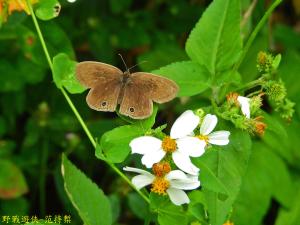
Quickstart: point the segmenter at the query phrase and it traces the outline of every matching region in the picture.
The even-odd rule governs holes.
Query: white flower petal
[[[175,151],[172,155],[173,160],[177,167],[187,173],[194,175],[198,175],[199,171],[199,167],[198,169],[195,165],[193,165],[188,155],[186,154],[184,154],[178,151]]]
[[[200,185],[200,181],[183,180],[171,180],[170,183],[170,187],[184,190],[193,190],[199,187]]]
[[[176,140],[177,146],[179,151],[193,157],[198,157],[202,155],[205,151],[204,149],[206,144],[205,141],[199,139],[195,137],[185,137]]]
[[[208,141],[209,143],[217,145],[227,145],[229,142],[229,138],[230,132],[228,131],[218,131],[214,132],[208,135],[209,140]]]
[[[153,165],[153,164],[158,162],[165,156],[166,152],[161,149],[157,149],[159,150],[153,151],[148,153],[143,156],[141,162],[142,160],[142,164],[144,164],[147,168],[151,168]]]
[[[123,169],[124,171],[135,172],[140,174],[149,175],[149,174],[152,175],[151,173],[145,170],[140,169],[131,167],[124,167]]]
[[[204,135],[208,135],[216,126],[218,120],[216,116],[211,114],[207,114],[204,118],[201,125],[200,130],[200,134]]]
[[[242,113],[247,117],[245,118],[250,118],[250,98],[245,97],[241,96],[237,96],[239,97],[237,99],[241,106],[241,109]]]
[[[143,137],[139,137],[132,140],[129,145],[130,145],[132,153],[145,154],[156,150],[160,148],[161,148],[162,141],[160,139],[150,136],[141,136]]]
[[[173,188],[169,188],[168,190],[167,188],[167,192],[169,196],[171,201],[176,205],[183,205],[181,204],[189,203],[190,201],[187,195],[184,191],[177,189]]]
[[[138,175],[134,177],[133,176],[132,182],[134,186],[138,189],[140,189],[152,183],[155,178],[152,174],[148,175]]]
[[[194,114],[192,110],[187,110],[177,118],[172,127],[170,133],[170,137],[173,139],[175,139],[183,137],[188,135],[192,133],[194,129],[198,126],[200,119],[199,117]]]
[[[199,181],[199,176],[197,175],[198,176],[193,175],[189,175],[188,173],[187,178],[190,182],[195,182]]]
[[[170,180],[168,181],[175,179],[186,179],[188,178],[186,174],[180,170],[174,170],[172,171],[171,171],[165,176],[167,180]]]

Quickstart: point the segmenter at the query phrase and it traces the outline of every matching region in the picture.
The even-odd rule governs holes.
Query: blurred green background
[[[36,215],[42,219],[47,215],[72,215],[72,224],[81,224],[75,210],[66,196],[60,172],[61,153],[70,154],[72,161],[100,186],[110,197],[115,212],[114,219],[120,224],[141,224],[145,213],[143,203],[136,194],[107,167],[94,156],[94,151],[76,119],[63,97],[52,81],[52,77],[30,16],[23,12],[13,12],[0,29],[0,191],[0,215]],[[73,3],[60,1],[61,11],[58,17],[50,21],[40,22],[41,28],[52,57],[60,52],[64,52],[76,61],[93,60],[112,64],[124,70],[124,66],[118,54],[122,54],[128,67],[146,61],[132,70],[150,71],[173,62],[188,59],[184,50],[185,39],[211,1],[205,0],[101,0],[78,0]],[[258,75],[256,67],[256,56],[259,50],[268,50],[275,53],[282,52],[283,62],[279,70],[281,74],[294,74],[285,79],[289,95],[294,102],[299,102],[299,94],[300,50],[300,0],[284,1],[272,16],[267,24],[255,41],[240,69],[244,82],[252,80]],[[85,103],[85,94],[71,96],[94,136],[100,138],[104,132],[125,123],[113,113],[101,113],[90,110]],[[205,105],[197,96],[191,99],[177,99],[161,108],[157,118],[157,125],[173,121],[179,113],[190,107]],[[243,28],[243,36],[247,37],[255,24],[259,21],[271,1],[258,1],[253,14]],[[274,219],[278,213],[278,202],[269,200],[265,211],[258,216],[266,224],[274,224]],[[300,153],[296,151],[300,146],[296,144],[294,155],[289,159],[282,158],[287,166],[299,171]],[[242,0],[243,13],[248,8],[251,1]],[[299,125],[300,108],[298,103],[295,118]]]

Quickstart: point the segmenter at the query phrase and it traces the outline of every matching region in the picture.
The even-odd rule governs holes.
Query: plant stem
[[[252,44],[258,33],[261,29],[265,23],[266,21],[274,10],[282,1],[283,0],[276,0],[269,8],[259,22],[251,34],[247,41],[240,58],[238,62],[235,65],[233,69],[233,70],[237,70],[243,61],[249,49]]]
[[[243,90],[247,90],[255,87],[262,84],[263,83],[263,79],[259,78],[259,79],[249,82],[242,86],[234,90],[235,92]]]
[[[94,148],[96,148],[96,142],[88,128],[82,118],[66,91],[62,88],[61,87],[61,91],[66,100],[76,117],[90,141]],[[31,3],[27,0],[26,0],[32,19],[36,29],[42,46],[47,60],[52,73],[53,73],[53,66],[51,58],[49,53],[43,36],[33,10]],[[124,181],[128,183],[147,203],[151,203],[148,197],[139,190],[135,188],[133,184],[124,173],[116,167],[113,163],[106,161],[105,161],[118,175],[122,177]]]

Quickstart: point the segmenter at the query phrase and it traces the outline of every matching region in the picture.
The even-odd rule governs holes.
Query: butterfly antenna
[[[129,70],[121,54],[117,54],[121,57],[121,59],[123,62],[125,66],[127,72],[128,71],[129,73]]]
[[[148,62],[149,61],[143,61],[133,66],[128,69],[129,70],[135,67],[144,63]]]

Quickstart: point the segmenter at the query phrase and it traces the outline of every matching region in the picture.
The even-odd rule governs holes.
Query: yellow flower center
[[[222,225],[234,225],[234,223],[233,223],[228,220],[227,222]]]
[[[176,141],[168,136],[167,136],[163,139],[162,144],[162,148],[165,152],[170,153],[174,152],[176,149],[177,148]]]
[[[152,192],[154,192],[161,195],[166,195],[166,191],[169,187],[170,185],[169,181],[164,178],[165,177],[156,177],[153,182],[152,184],[151,191]]]
[[[171,171],[171,167],[169,163],[167,162],[161,162],[159,163],[155,163],[152,168],[154,174],[158,177],[163,177],[163,176]]]
[[[209,139],[207,135],[203,135],[199,134],[197,137],[198,139],[203,140],[206,142],[207,145],[209,142],[208,143]]]

